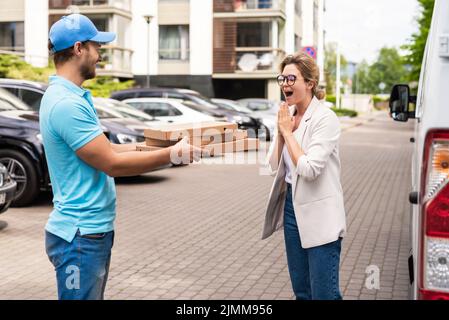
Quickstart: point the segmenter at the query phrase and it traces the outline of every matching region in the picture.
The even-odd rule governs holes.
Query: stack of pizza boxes
[[[221,155],[227,153],[233,153],[254,150],[258,150],[259,146],[259,139],[249,138],[246,130],[239,130],[237,124],[224,122],[199,122],[201,123],[179,124],[169,124],[144,130],[144,135],[146,140],[145,144],[137,147],[137,151],[153,151],[172,146],[185,137],[189,137],[189,143],[208,151],[204,153],[213,156]]]

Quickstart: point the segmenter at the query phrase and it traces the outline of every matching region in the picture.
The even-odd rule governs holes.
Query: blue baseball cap
[[[89,18],[80,14],[72,14],[63,17],[52,25],[49,34],[49,39],[53,46],[52,52],[55,53],[71,47],[77,42],[91,41],[101,43],[108,43],[114,41],[116,37],[116,34],[112,32],[100,32]]]

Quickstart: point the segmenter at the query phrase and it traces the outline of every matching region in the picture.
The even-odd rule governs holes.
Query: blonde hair
[[[285,57],[280,66],[280,72],[282,73],[284,69],[287,65],[294,64],[300,72],[304,78],[306,82],[313,82],[312,94],[320,100],[324,99],[326,95],[325,91],[318,87],[320,80],[320,73],[319,68],[315,61],[312,57],[305,53],[300,52],[293,55],[289,55]]]

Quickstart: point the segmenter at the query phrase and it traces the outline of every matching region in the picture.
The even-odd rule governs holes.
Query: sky
[[[326,34],[326,43],[335,42],[340,38],[341,51],[348,61],[359,62],[365,59],[369,62],[373,62],[377,56],[379,50],[385,46],[393,46],[398,47],[406,43],[413,33],[419,30],[415,19],[419,14],[419,6],[417,0],[326,0],[325,26]]]

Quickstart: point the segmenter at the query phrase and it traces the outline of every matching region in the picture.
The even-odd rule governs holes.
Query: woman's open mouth
[[[293,94],[293,91],[284,91],[284,93],[286,97],[286,98],[290,98]]]

